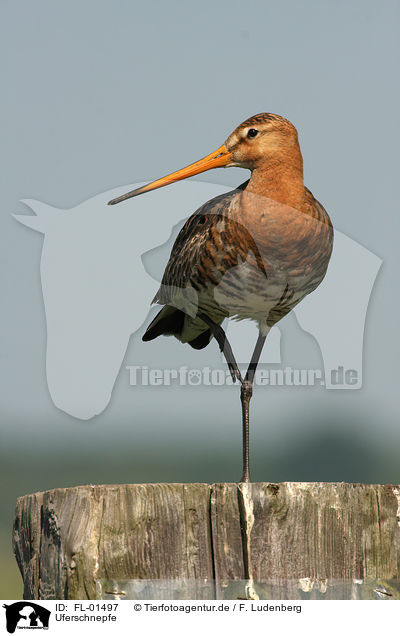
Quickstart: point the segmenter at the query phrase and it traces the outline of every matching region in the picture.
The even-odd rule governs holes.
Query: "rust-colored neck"
[[[302,210],[305,206],[305,191],[303,179],[303,165],[301,153],[298,146],[293,148],[290,153],[283,153],[271,158],[267,158],[261,162],[254,168],[249,182],[246,188],[246,192],[269,198],[286,205]]]

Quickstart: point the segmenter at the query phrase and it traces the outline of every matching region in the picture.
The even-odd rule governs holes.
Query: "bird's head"
[[[122,201],[146,192],[159,188],[214,168],[235,166],[254,170],[263,165],[266,169],[270,164],[282,161],[292,153],[299,154],[297,132],[294,126],[286,119],[278,115],[267,113],[261,113],[246,120],[233,131],[222,146],[210,154],[186,167],[110,201],[109,205],[113,205]]]
[[[278,115],[267,113],[261,113],[246,120],[235,129],[225,142],[225,146],[230,155],[229,165],[246,168],[252,170],[262,166],[266,167],[281,160],[294,151],[297,155],[298,141],[296,128],[286,119]]]

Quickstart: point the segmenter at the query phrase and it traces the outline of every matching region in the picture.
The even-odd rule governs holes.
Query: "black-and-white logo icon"
[[[16,629],[48,629],[49,621],[51,612],[47,609],[35,603],[20,601],[9,605],[5,604],[3,606],[6,611],[6,626],[8,633],[14,633]]]

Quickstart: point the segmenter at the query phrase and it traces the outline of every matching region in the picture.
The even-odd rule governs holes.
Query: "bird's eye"
[[[253,138],[257,135],[259,131],[256,129],[252,128],[248,130],[247,137],[249,138]]]

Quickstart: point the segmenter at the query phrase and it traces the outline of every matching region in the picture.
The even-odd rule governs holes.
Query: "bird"
[[[227,362],[233,381],[238,381],[241,387],[242,437],[243,470],[240,482],[250,483],[249,438],[249,410],[255,374],[266,338],[271,328],[286,315],[306,296],[315,290],[325,277],[333,247],[333,225],[325,209],[304,184],[302,155],[296,128],[289,120],[279,115],[265,112],[249,117],[234,130],[217,150],[190,165],[109,201],[112,205],[214,168],[238,167],[250,170],[250,178],[235,189],[211,199],[190,216],[177,236],[158,291],[153,301],[163,307],[145,330],[142,341],[150,341],[160,336],[172,336],[195,349],[204,349],[214,337]],[[237,320],[251,320],[258,325],[258,336],[246,374],[242,375],[222,324],[226,318]]]

